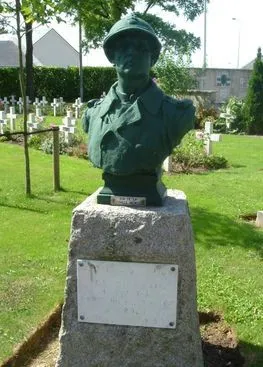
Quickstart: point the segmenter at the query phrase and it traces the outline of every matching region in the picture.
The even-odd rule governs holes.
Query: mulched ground
[[[240,353],[236,336],[234,332],[224,320],[222,316],[212,313],[199,313],[203,352],[204,357],[205,367],[240,367],[244,366],[245,361]],[[28,340],[27,342],[20,346],[15,355],[1,365],[1,367],[54,367],[58,355],[59,349],[58,334],[60,323],[61,306],[59,306],[51,315],[36,331]],[[29,348],[34,344],[34,349]],[[31,355],[30,361],[27,361]],[[33,355],[36,357],[32,360]]]

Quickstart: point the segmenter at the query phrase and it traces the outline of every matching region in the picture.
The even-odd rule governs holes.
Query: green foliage
[[[189,54],[193,52],[200,47],[200,38],[196,37],[191,33],[184,30],[177,30],[174,24],[170,24],[169,22],[165,22],[162,18],[154,14],[146,13],[141,13],[137,12],[136,14],[141,18],[148,22],[154,29],[157,35],[161,42],[164,51],[170,51],[174,54],[175,53],[178,55],[185,54]]]
[[[247,127],[244,115],[244,102],[243,100],[236,97],[230,97],[226,104],[221,107],[221,112],[224,112],[231,116],[230,123],[230,128],[225,127],[225,132],[232,133],[239,133],[246,132],[247,128]],[[224,120],[225,125],[227,120],[221,117],[216,125],[220,126],[220,123]]]
[[[213,155],[207,156],[205,152],[204,145],[204,140],[198,140],[195,135],[195,131],[190,131],[184,138],[179,146],[175,148],[173,152],[174,170],[180,172],[190,172],[196,169],[215,169],[226,168],[228,164],[226,159],[224,157],[220,156]]]
[[[205,108],[204,104],[200,103],[199,103],[197,108],[196,115],[196,121],[195,128],[199,129],[203,129],[205,125],[205,122],[209,121],[211,122],[215,122],[218,117],[219,114],[217,109],[213,107]]]
[[[250,134],[256,134],[263,135],[263,64],[262,59],[261,48],[259,48],[256,60],[253,69],[251,77],[249,81],[249,85],[245,101],[244,112],[247,124],[247,132]]]
[[[39,97],[44,96],[50,101],[51,101],[55,98],[62,96],[66,102],[74,102],[79,95],[79,69],[76,67],[67,68],[41,67],[34,67],[35,95]],[[84,89],[84,100],[88,101],[89,99],[98,98],[100,97],[103,91],[107,92],[116,79],[116,73],[114,68],[108,67],[83,67]],[[17,68],[0,68],[0,96],[9,96],[13,94],[17,97],[20,96],[20,88]]]
[[[43,142],[46,137],[46,135],[42,134],[34,134],[36,135],[32,135],[29,139],[28,143],[29,147],[39,150],[40,150]]]
[[[52,154],[53,152],[53,137],[49,135],[49,136],[44,139],[41,143],[41,151],[42,149],[44,153],[48,154]],[[66,154],[67,152],[68,145],[62,137],[60,135],[59,140],[59,153],[62,154]]]
[[[117,0],[102,1],[92,0],[80,2],[77,0],[63,0],[60,4],[64,4],[64,8],[67,13],[73,15],[75,20],[81,19],[84,28],[86,40],[82,43],[87,49],[91,47],[98,47],[113,24],[123,15],[127,14],[128,10],[136,11],[136,6],[138,2],[135,0],[125,0],[121,1]],[[200,46],[200,39],[189,33],[184,30],[176,30],[174,25],[168,22],[164,22],[162,18],[150,13],[152,9],[158,6],[163,11],[177,16],[183,14],[187,20],[192,20],[203,12],[203,0],[154,0],[156,1],[148,0],[144,2],[144,9],[140,12],[135,12],[138,16],[150,22],[163,44],[165,49],[172,48],[179,51],[194,50]]]
[[[153,70],[154,73],[157,78],[159,84],[166,94],[171,95],[176,95],[176,93],[183,93],[192,88],[195,84],[195,79],[191,74],[189,70],[189,66],[190,60],[188,56],[186,59],[181,55],[176,58],[170,53],[162,53],[159,59]]]

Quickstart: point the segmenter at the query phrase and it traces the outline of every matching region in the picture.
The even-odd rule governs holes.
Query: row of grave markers
[[[71,145],[73,137],[76,132],[76,120],[73,116],[73,112],[71,110],[67,110],[67,114],[62,120],[62,125],[59,126],[59,130],[63,135],[65,142]],[[13,133],[16,129],[16,119],[17,115],[15,113],[15,108],[10,106],[10,112],[6,114],[4,111],[0,111],[0,134],[4,134],[8,130]],[[40,130],[43,128],[44,117],[41,115],[39,110],[37,110],[37,114],[29,113],[27,123],[28,131],[30,132]]]
[[[18,100],[16,100],[14,95],[12,95],[9,101],[7,97],[4,97],[2,100],[0,97],[0,104],[2,104],[4,108],[4,112],[7,114],[8,110],[8,107],[11,105],[14,109],[17,104],[19,114],[21,114],[23,110],[23,101],[21,96]],[[64,108],[65,103],[62,96],[58,98],[54,98],[52,103],[50,103],[51,107],[53,107],[53,116],[57,116],[57,112],[62,113]],[[40,101],[40,99],[36,97],[34,102],[33,103],[35,107],[36,111],[36,114],[41,115],[42,115],[42,109],[44,113],[46,108],[49,103],[44,95]],[[72,105],[73,108],[75,113],[75,117],[76,119],[80,117],[80,109],[83,104],[79,96]],[[28,107],[31,103],[31,102],[28,96],[26,97],[27,105]]]

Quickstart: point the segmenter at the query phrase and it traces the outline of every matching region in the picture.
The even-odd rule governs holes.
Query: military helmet
[[[113,25],[108,34],[105,38],[103,42],[103,48],[106,56],[111,63],[115,62],[114,61],[114,41],[122,34],[126,32],[136,32],[143,34],[150,43],[150,48],[152,55],[152,60],[154,65],[158,59],[160,52],[161,48],[161,44],[156,35],[152,27],[145,21],[133,14],[120,20]]]

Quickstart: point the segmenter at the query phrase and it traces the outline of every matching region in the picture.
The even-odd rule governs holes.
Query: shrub
[[[196,112],[196,119],[195,128],[201,129],[204,128],[206,120],[207,121],[215,122],[218,119],[219,115],[219,113],[217,109],[213,107],[205,108],[203,104],[199,104],[199,105]]]
[[[184,138],[179,146],[174,149],[173,154],[173,170],[181,172],[190,172],[199,169],[215,169],[226,168],[228,164],[227,160],[223,157],[214,155],[207,156],[205,152],[204,145],[204,140],[197,140],[194,131],[190,131]]]
[[[53,154],[53,137],[49,135],[49,136],[45,138],[41,144],[41,150],[48,154]],[[60,135],[59,140],[59,153],[62,154],[66,154],[67,152],[68,145],[62,137]]]
[[[50,103],[53,99],[63,96],[65,102],[74,102],[79,95],[79,69],[76,67],[63,68],[51,67],[34,67],[34,76],[35,96],[40,97],[45,96]],[[83,70],[84,98],[85,101],[95,98],[99,98],[103,91],[107,92],[116,79],[116,73],[114,67],[84,67]],[[17,99],[21,95],[18,74],[18,68],[0,68],[0,85],[1,97],[6,96],[15,95]]]
[[[263,65],[261,52],[261,48],[259,48],[256,60],[253,69],[251,77],[249,81],[249,85],[245,102],[244,111],[247,123],[247,132],[250,134],[256,134],[263,135]]]
[[[44,141],[47,137],[47,134],[43,134],[44,133],[40,134],[36,134],[29,137],[28,143],[29,147],[39,150],[41,150],[42,145]]]
[[[230,97],[226,104],[222,105],[221,112],[228,113],[226,114],[231,115],[230,123],[230,127],[226,127],[226,118],[221,117],[216,121],[215,128],[218,131],[222,132],[235,133],[239,133],[246,132],[246,124],[244,116],[244,104],[243,100],[236,97]],[[222,126],[225,125],[224,127]]]

